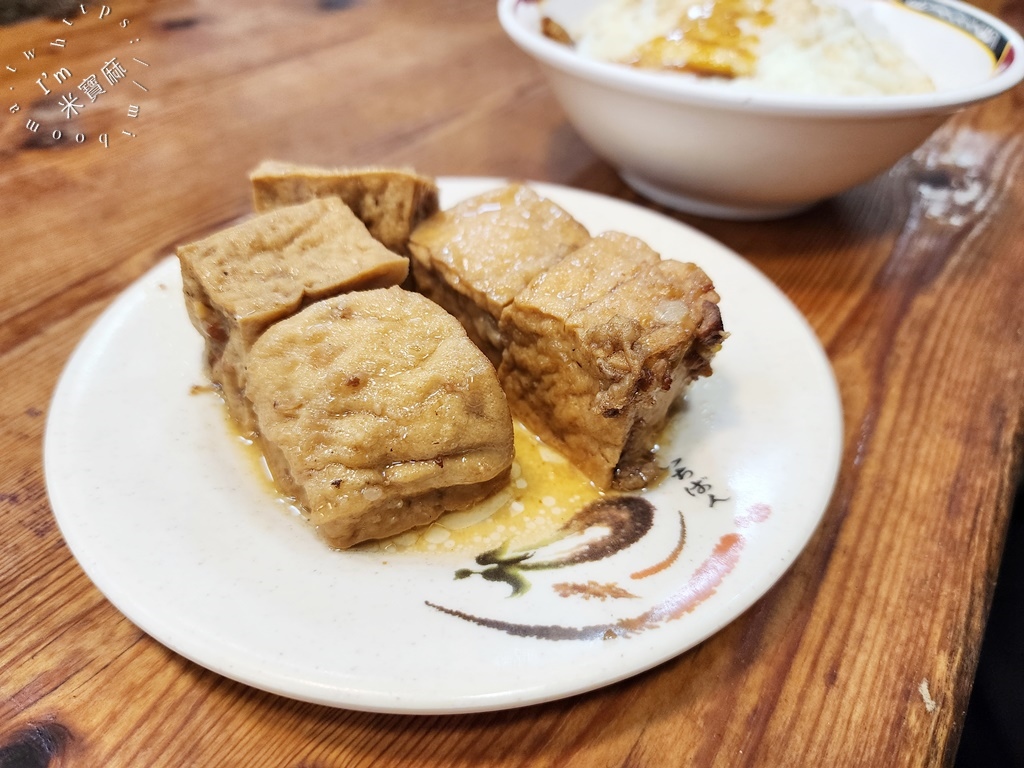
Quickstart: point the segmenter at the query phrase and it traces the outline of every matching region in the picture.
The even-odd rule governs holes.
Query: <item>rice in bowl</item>
[[[549,37],[572,45],[581,56],[643,68],[676,72],[698,78],[711,78],[735,88],[790,93],[869,96],[931,92],[936,89],[931,79],[879,24],[841,4],[818,0],[603,0],[573,28],[566,28],[550,18],[544,26]]]

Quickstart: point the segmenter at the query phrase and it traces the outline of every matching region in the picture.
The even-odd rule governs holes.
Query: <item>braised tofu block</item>
[[[196,242],[178,248],[188,315],[205,340],[205,364],[211,380],[220,387],[230,412],[244,432],[254,427],[244,396],[246,355],[254,342],[273,323],[291,315],[308,303],[347,291],[390,286],[402,283],[408,272],[408,259],[393,253],[370,236],[366,228],[339,198],[326,198],[268,212]]]
[[[262,211],[324,197],[338,196],[366,226],[372,236],[394,252],[407,255],[407,245],[410,233],[417,224],[438,210],[438,190],[434,179],[403,169],[373,168],[328,169],[265,160],[250,175],[255,210]]]
[[[471,338],[497,367],[501,359],[501,344],[498,326],[502,311],[531,280],[589,238],[586,228],[561,208],[526,186],[515,184],[473,197],[424,221],[413,232],[409,242],[416,288],[460,319]]]
[[[523,290],[502,314],[500,328],[507,347],[498,374],[514,414],[539,436],[557,447],[600,487],[633,490],[649,484],[659,472],[651,451],[673,401],[692,380],[711,373],[710,361],[724,337],[717,295],[709,278],[696,265],[663,259],[638,240],[617,233],[598,237],[557,264]]]
[[[251,400],[265,457],[277,483],[303,507],[322,536],[335,547],[346,548],[365,540],[389,536],[435,520],[444,512],[473,504],[502,487],[508,480],[513,454],[513,433],[510,412],[492,366],[453,317],[423,296],[397,288],[351,293],[314,304],[273,326],[255,343],[249,356],[246,395]]]

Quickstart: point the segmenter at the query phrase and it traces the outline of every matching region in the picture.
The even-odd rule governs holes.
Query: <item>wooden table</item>
[[[0,761],[7,765],[228,765],[376,766],[949,765],[956,754],[1024,447],[1024,89],[958,115],[919,150],[874,181],[795,218],[766,223],[731,223],[679,216],[741,254],[782,288],[809,319],[833,362],[845,411],[845,448],[837,489],[818,531],[788,574],[741,618],[696,648],[643,675],[589,694],[523,709],[465,716],[381,716],[299,703],[231,682],[172,653],[127,621],[90,582],[65,546],[48,504],[40,451],[48,405],[61,368],[89,325],[119,292],[179,244],[207,233],[250,210],[245,172],[266,157],[330,165],[409,164],[428,174],[513,176],[558,182],[642,203],[569,127],[535,66],[505,40],[491,2],[394,0],[167,2],[108,0],[59,20],[39,20],[1,29],[0,72],[0,270],[0,413]],[[43,92],[63,66],[77,77],[101,72],[115,57],[126,74],[76,116],[63,115]],[[1024,28],[1024,6],[988,0],[981,5]]]

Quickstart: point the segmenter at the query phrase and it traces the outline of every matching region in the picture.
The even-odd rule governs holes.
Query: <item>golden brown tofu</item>
[[[717,297],[710,279],[695,265],[665,260],[637,239],[607,232],[560,261],[518,294],[502,315],[500,327],[506,350],[498,373],[514,414],[539,436],[559,449],[600,487],[630,490],[645,486],[658,476],[658,469],[651,451],[673,401],[695,377],[711,374],[710,361],[724,337]]]
[[[246,393],[252,402],[264,454],[278,484],[298,501],[322,536],[335,547],[346,548],[364,540],[390,536],[433,521],[446,511],[462,508],[483,499],[507,483],[513,455],[513,435],[510,411],[492,366],[453,317],[428,299],[398,287],[346,294],[314,304],[294,316],[275,324],[254,345],[249,356]]]
[[[438,191],[435,180],[406,169],[372,168],[351,168],[329,169],[266,160],[250,173],[255,210],[262,211],[323,197],[336,196],[342,199],[366,226],[372,236],[394,252],[408,255],[407,245],[410,233],[417,224],[438,210]]]
[[[243,223],[177,249],[189,318],[205,340],[205,362],[211,380],[220,387],[230,412],[243,431],[252,431],[252,419],[244,397],[246,356],[253,343],[273,323],[291,315],[310,302],[347,291],[401,284],[408,272],[408,260],[393,253],[370,236],[366,228],[338,198],[327,198],[263,213]]]
[[[427,219],[414,230],[409,242],[416,288],[460,319],[472,339],[497,367],[501,359],[501,344],[498,324],[502,311],[531,280],[589,238],[586,228],[561,208],[526,186],[514,184],[473,197]]]

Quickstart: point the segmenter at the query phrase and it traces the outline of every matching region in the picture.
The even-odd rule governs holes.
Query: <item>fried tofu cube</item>
[[[421,221],[438,210],[438,190],[435,180],[406,169],[378,168],[348,168],[330,169],[265,160],[250,173],[255,210],[260,212],[324,197],[338,196],[366,226],[371,235],[392,251],[406,256],[410,232]]]
[[[423,296],[396,287],[351,293],[316,303],[268,329],[250,350],[246,396],[251,400],[264,453],[277,484],[296,499],[323,538],[334,547],[348,548],[362,541],[390,536],[433,521],[446,511],[462,508],[485,498],[507,483],[514,453],[511,414],[493,368],[454,318]]]
[[[505,348],[498,374],[515,416],[546,441],[560,450],[600,487],[633,490],[649,484],[660,473],[651,451],[672,403],[693,379],[711,373],[710,361],[724,337],[717,295],[709,277],[695,265],[664,259],[639,240],[619,233],[604,233],[551,267],[517,295],[501,316],[500,328]]]

